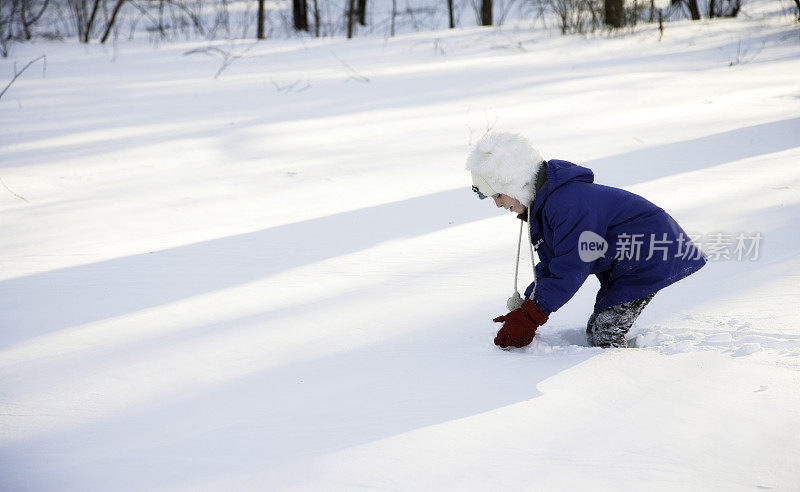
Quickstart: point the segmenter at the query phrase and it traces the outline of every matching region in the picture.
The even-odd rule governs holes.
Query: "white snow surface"
[[[218,42],[214,46],[238,56],[215,80],[222,59],[214,54],[185,54],[208,44],[84,46],[39,42],[20,45],[0,66],[1,79],[10,80],[14,67],[46,53],[46,72],[38,61],[12,85],[0,105],[0,490],[800,490],[800,32],[788,17],[761,15],[768,2],[735,19],[668,24],[663,38],[650,26],[624,36],[568,37],[540,29],[484,28],[403,35],[393,38]],[[518,221],[472,194],[464,164],[468,149],[489,128],[522,132],[549,158],[572,160],[594,169],[597,182],[636,191],[665,209],[688,231],[763,234],[758,259],[718,261],[657,295],[630,333],[637,348],[604,350],[587,347],[583,333],[598,283],[593,278],[542,327],[529,348],[502,352],[491,343],[512,286]],[[522,283],[530,282],[530,265],[523,256]]]

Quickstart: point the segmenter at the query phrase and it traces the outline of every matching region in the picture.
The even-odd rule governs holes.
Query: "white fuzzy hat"
[[[535,195],[534,182],[537,171],[544,160],[541,155],[526,138],[518,134],[505,132],[493,132],[486,135],[478,141],[467,159],[466,169],[472,171],[473,181],[473,189],[477,191],[482,195],[490,196],[498,193],[507,195],[518,200],[527,207],[532,202]]]

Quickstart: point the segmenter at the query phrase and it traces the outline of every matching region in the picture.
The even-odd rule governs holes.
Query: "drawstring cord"
[[[507,301],[507,306],[510,312],[520,307],[524,301],[523,300],[518,290],[518,283],[519,265],[521,249],[522,235],[525,222],[521,220],[519,233],[518,244],[515,268],[514,283],[514,293]],[[534,255],[533,254],[534,250],[530,235],[531,234],[526,234],[530,250],[530,255],[533,272],[534,286],[536,282],[536,275]],[[527,209],[527,214],[528,224],[530,225],[531,216],[530,205]]]

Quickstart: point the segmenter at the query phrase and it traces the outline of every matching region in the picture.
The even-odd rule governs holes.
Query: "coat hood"
[[[594,179],[593,172],[589,169],[564,160],[553,159],[544,163],[546,181],[544,186],[535,196],[534,200],[531,205],[531,214],[536,215],[543,205],[546,199],[556,190],[567,183],[574,182],[578,182],[593,183]],[[538,231],[538,223],[534,219],[533,223],[529,224],[531,234],[536,234]],[[518,218],[525,220],[522,215]]]
[[[533,212],[536,212],[542,205],[545,199],[558,188],[569,182],[578,182],[593,183],[594,179],[593,172],[589,169],[564,160],[553,159],[545,163],[546,174],[547,180],[546,185],[536,197],[532,204]]]

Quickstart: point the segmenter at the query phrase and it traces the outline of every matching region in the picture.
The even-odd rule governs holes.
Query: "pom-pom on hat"
[[[467,159],[466,169],[472,172],[473,184],[473,190],[477,192],[480,199],[497,194],[504,194],[518,200],[523,204],[527,206],[532,202],[535,195],[534,182],[539,167],[544,160],[541,155],[526,138],[516,133],[500,132],[492,132],[484,136],[476,144]]]

